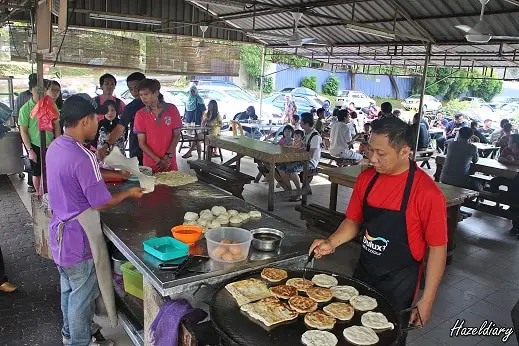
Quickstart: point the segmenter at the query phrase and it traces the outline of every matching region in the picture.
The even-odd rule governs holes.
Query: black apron
[[[411,161],[401,206],[397,211],[369,206],[367,202],[368,196],[379,176],[378,173],[373,177],[368,186],[363,199],[363,220],[362,229],[363,233],[361,255],[356,269],[354,273],[354,277],[374,287],[384,295],[398,312],[410,308],[413,301],[417,286],[421,263],[415,260],[411,252],[408,241],[406,222],[406,211],[416,170],[416,164]],[[407,328],[410,313],[401,317],[401,328]],[[405,335],[403,339],[405,344]]]

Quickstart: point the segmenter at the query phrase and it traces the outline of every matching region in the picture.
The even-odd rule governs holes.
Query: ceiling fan
[[[519,40],[519,36],[496,36],[492,35],[489,27],[486,23],[483,18],[484,14],[485,6],[490,0],[479,0],[481,4],[481,9],[480,18],[477,24],[472,27],[465,25],[456,25],[455,27],[465,32],[465,37],[468,42],[475,43],[488,43],[491,39],[504,40]]]
[[[201,30],[203,35],[201,40],[196,47],[196,51],[198,56],[202,53],[207,51],[209,48],[209,47],[205,41],[205,32],[206,32],[208,28],[209,27],[205,25],[201,25],[200,28]]]
[[[298,26],[299,22],[303,15],[302,13],[298,12],[290,12],[294,21],[293,33],[291,36],[275,35],[277,34],[259,33],[252,32],[248,34],[252,36],[263,37],[268,37],[272,38],[277,41],[281,41],[286,42],[287,45],[291,47],[300,47],[304,45],[326,46],[328,44],[320,43],[314,43],[318,38],[302,38],[298,31]]]

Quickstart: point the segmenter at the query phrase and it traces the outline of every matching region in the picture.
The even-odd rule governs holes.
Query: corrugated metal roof
[[[200,36],[199,24],[208,23],[210,27],[205,38],[239,41],[253,41],[262,43],[281,51],[310,57],[334,64],[341,64],[348,60],[358,64],[393,64],[405,66],[423,64],[426,55],[426,40],[433,41],[431,65],[467,66],[519,67],[519,40],[509,43],[493,40],[485,46],[467,43],[463,32],[454,26],[462,24],[472,26],[478,22],[481,6],[479,0],[259,0],[110,0],[76,0],[77,11],[72,18],[72,26],[91,27],[165,33],[177,35]],[[493,35],[512,36],[519,35],[519,7],[505,0],[490,0],[486,6],[484,19]],[[92,11],[120,13],[126,15],[137,15],[163,19],[162,28],[152,27],[146,25],[93,20],[87,14]],[[294,24],[291,11],[304,13],[299,25],[299,34],[305,38],[316,38],[317,42],[328,44],[329,48],[310,46],[297,49],[286,44],[286,38],[292,35]],[[388,32],[394,32],[395,36],[393,40],[347,29],[344,24],[351,22]],[[24,19],[19,15],[12,19]],[[333,54],[328,53],[332,46]]]

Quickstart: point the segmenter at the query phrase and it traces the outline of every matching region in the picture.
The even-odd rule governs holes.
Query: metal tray
[[[259,321],[251,318],[247,313],[241,311],[234,298],[224,287],[228,283],[250,278],[256,278],[261,279],[260,270],[248,274],[236,277],[220,286],[214,295],[210,303],[210,309],[211,319],[216,329],[228,345],[265,345],[274,346],[300,345],[302,333],[313,328],[305,326],[303,313],[296,320],[268,327]],[[340,285],[350,285],[355,287],[361,295],[367,295],[377,299],[378,305],[373,311],[383,313],[396,327],[392,330],[388,330],[378,333],[380,339],[377,345],[394,345],[398,340],[401,327],[398,313],[381,293],[361,281],[329,272],[311,269],[307,269],[307,278],[311,279],[315,274],[325,273],[336,277]],[[342,333],[345,328],[354,325],[361,325],[360,318],[362,313],[356,311],[353,318],[349,321],[337,321],[331,332],[336,335],[339,341],[338,345],[352,345],[347,342]],[[303,270],[287,270],[289,278],[302,277]],[[334,297],[330,302],[324,303],[319,303],[319,310],[331,302],[337,301]],[[269,287],[284,283],[285,281],[273,284],[263,280]],[[305,295],[300,291],[298,295]]]

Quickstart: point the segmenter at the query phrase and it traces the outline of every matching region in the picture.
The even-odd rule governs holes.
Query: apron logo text
[[[362,245],[365,250],[376,255],[380,256],[382,252],[384,252],[388,245],[389,241],[384,238],[380,237],[371,237],[368,232],[368,230],[366,230],[365,235],[364,234]],[[375,244],[375,241],[383,242],[385,244]]]

